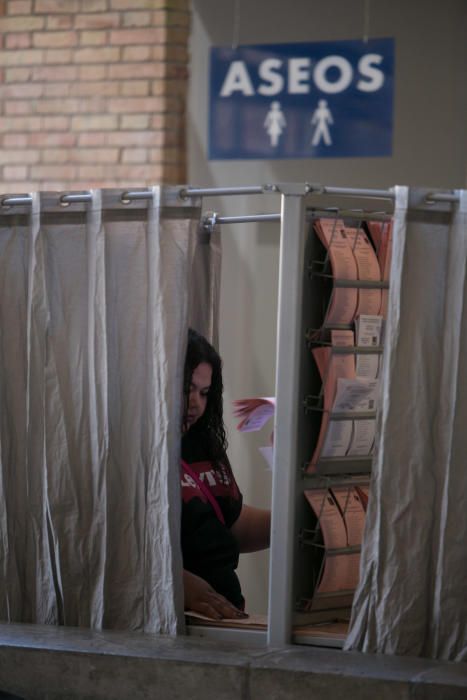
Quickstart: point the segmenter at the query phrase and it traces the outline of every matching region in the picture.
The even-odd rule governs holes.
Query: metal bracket
[[[277,193],[289,196],[303,196],[312,193],[318,194],[324,192],[324,186],[317,183],[296,183],[285,182],[281,183],[267,184],[263,185],[263,191],[266,193]]]

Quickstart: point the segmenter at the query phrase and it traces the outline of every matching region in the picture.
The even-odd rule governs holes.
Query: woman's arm
[[[202,578],[184,569],[183,575],[184,589],[184,598],[185,610],[191,610],[202,614],[212,619],[235,618],[243,618],[249,616],[237,608],[223,596],[219,594]]]
[[[247,505],[243,505],[239,516],[231,528],[232,533],[238,542],[241,553],[245,553],[252,552],[268,548],[270,540],[270,511],[253,507]]]

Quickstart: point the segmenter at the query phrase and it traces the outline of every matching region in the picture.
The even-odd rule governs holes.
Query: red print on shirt
[[[239,492],[231,471],[227,466],[223,465],[215,469],[211,462],[205,461],[190,464],[191,469],[197,476],[201,482],[205,484],[216,498],[238,498]],[[182,470],[181,478],[182,494],[183,502],[188,503],[193,498],[198,498],[206,503],[207,499],[191,476]]]

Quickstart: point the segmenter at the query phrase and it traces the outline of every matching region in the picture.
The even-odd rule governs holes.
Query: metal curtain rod
[[[194,196],[210,196],[260,194],[270,192],[281,193],[281,184],[273,185],[214,188],[182,188],[179,193],[180,198],[184,199]],[[371,189],[331,187],[305,183],[304,188],[305,193],[363,197],[394,200],[395,196],[394,189]],[[59,202],[64,206],[74,203],[89,202],[92,198],[91,192],[77,193],[64,194],[59,197]],[[454,203],[459,201],[458,195],[453,193],[429,192],[425,198],[425,203],[450,202]],[[134,200],[143,200],[152,198],[152,191],[148,190],[141,191],[123,191],[120,199],[124,205]],[[32,203],[31,195],[11,196],[6,195],[0,201],[0,205],[5,207],[15,205],[23,205]]]

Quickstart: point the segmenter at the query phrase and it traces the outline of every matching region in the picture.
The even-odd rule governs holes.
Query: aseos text
[[[235,60],[230,65],[219,93],[220,97],[229,97],[236,92],[246,97],[258,94],[265,96],[276,96],[285,91],[289,94],[306,94],[311,92],[312,84],[322,93],[333,94],[344,92],[354,81],[354,68],[348,59],[338,55],[329,55],[316,62],[314,66],[311,58],[305,57],[290,58],[286,61],[276,58],[265,59],[258,65],[257,74],[259,82],[256,88],[245,61]],[[367,53],[359,59],[356,70],[358,78],[355,86],[357,90],[364,92],[375,92],[383,87],[385,76],[380,67],[384,56],[374,53]]]

